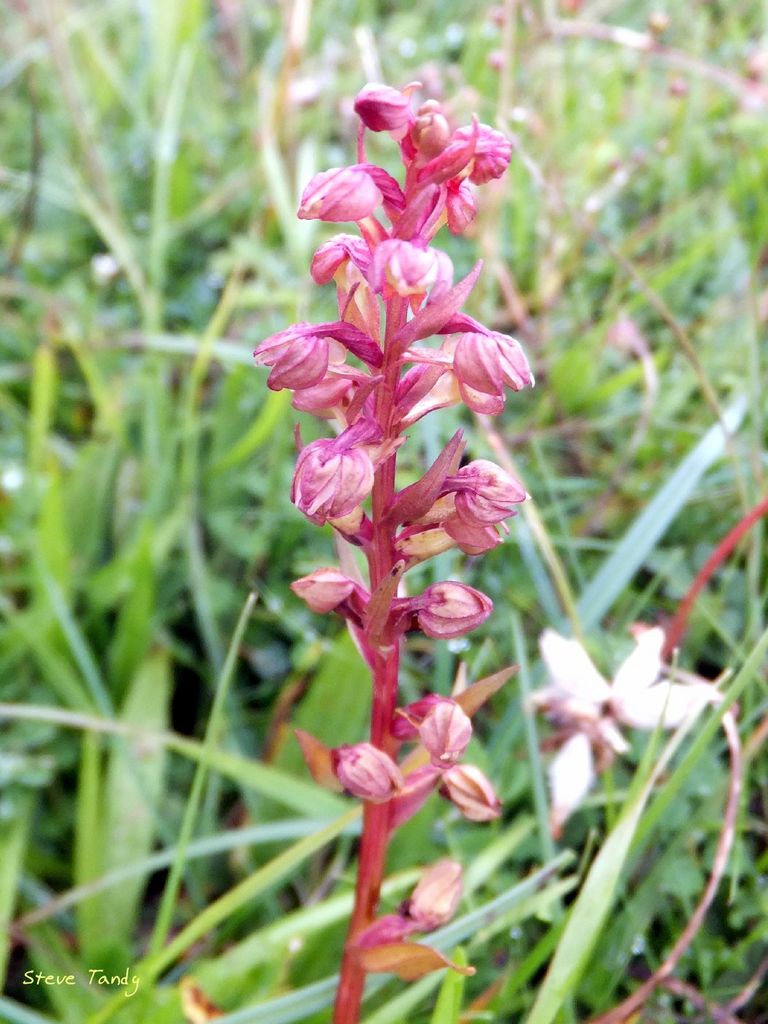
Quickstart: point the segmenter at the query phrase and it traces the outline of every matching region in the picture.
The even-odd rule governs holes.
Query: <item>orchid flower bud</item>
[[[487,596],[467,585],[452,581],[446,581],[429,586],[418,601],[418,623],[425,634],[435,639],[449,639],[461,636],[479,626],[491,613],[493,606],[491,600]]]
[[[361,239],[355,236],[347,234],[340,234],[330,239],[319,247],[313,255],[311,266],[311,274],[315,282],[320,285],[329,283],[333,279],[340,267],[351,261],[362,273],[366,273],[370,264],[370,251],[367,244]]]
[[[431,298],[435,299],[446,292],[452,284],[453,270],[451,260],[445,253],[432,248],[419,246],[401,239],[390,239],[379,244],[374,253],[369,279],[374,291],[382,292],[386,283],[400,296],[421,295],[431,288]]]
[[[319,614],[325,614],[337,608],[355,590],[356,584],[350,579],[338,570],[333,568],[319,568],[308,575],[293,582],[290,586],[291,590],[304,600],[312,611]]]
[[[500,132],[484,124],[478,124],[474,156],[469,176],[470,181],[476,184],[482,184],[502,176],[510,162],[512,154],[512,144],[509,139]],[[472,128],[460,128],[454,134],[454,138],[469,139],[472,132]]]
[[[329,338],[317,335],[313,324],[299,323],[273,335],[260,344],[253,353],[256,364],[273,367],[267,382],[270,389],[276,391],[286,388],[295,390],[314,386],[322,380],[328,368],[331,345],[342,348]]]
[[[445,521],[443,528],[447,534],[464,553],[473,556],[479,555],[492,550],[500,544],[502,540],[494,526],[470,524],[456,516],[454,516]]]
[[[367,452],[361,447],[349,447],[339,450],[338,437],[335,441],[323,439],[310,443],[302,450],[297,461],[291,488],[291,501],[312,521],[321,526],[330,519],[341,518],[352,512],[371,492],[374,479],[374,466]]]
[[[423,157],[431,159],[439,155],[447,146],[451,136],[450,128],[440,103],[435,100],[427,100],[417,111],[411,137],[416,148]]]
[[[431,931],[447,923],[453,917],[461,898],[463,888],[462,877],[462,866],[457,862],[446,857],[432,865],[424,874],[407,902],[408,915],[418,927],[418,931]]]
[[[376,83],[368,83],[357,95],[354,106],[355,111],[365,126],[374,132],[395,131],[404,127],[412,120],[412,116],[409,99],[404,93],[392,87]]]
[[[455,491],[455,506],[458,517],[469,525],[492,525],[516,513],[514,506],[526,500],[526,492],[522,485],[511,475],[489,460],[475,460],[460,468],[456,474],[445,481],[445,491]]]
[[[456,763],[464,752],[472,736],[472,726],[470,718],[454,700],[444,700],[435,704],[424,718],[418,728],[419,738],[429,753],[433,764],[438,767],[448,767]]]
[[[448,228],[454,234],[462,234],[475,219],[477,212],[477,206],[470,186],[466,181],[462,181],[454,188],[453,183],[449,182],[446,200],[446,208]]]
[[[503,409],[505,400],[504,386],[516,391],[533,384],[533,377],[522,349],[514,338],[498,333],[484,334],[476,332],[468,332],[461,335],[456,345],[454,353],[453,370],[458,380],[461,397],[473,411],[495,415]]]
[[[346,791],[362,799],[377,803],[387,801],[397,794],[403,787],[403,778],[397,765],[386,753],[367,741],[352,745],[343,745],[334,749],[333,754],[335,774]]]
[[[489,780],[477,767],[470,765],[456,765],[444,773],[440,792],[455,804],[465,817],[473,821],[488,821],[499,817],[501,804]]]
[[[411,703],[404,708],[398,709],[393,717],[391,728],[392,735],[401,740],[416,740],[419,735],[419,728],[429,713],[438,706],[445,703],[451,705],[456,704],[452,699],[434,693],[430,693],[416,701]]]
[[[326,375],[320,382],[311,387],[302,389],[295,392],[291,403],[295,409],[313,413],[319,416],[332,416],[334,408],[344,405],[354,388],[353,381],[344,376],[332,375]]]
[[[299,219],[318,219],[331,222],[359,221],[369,216],[381,201],[382,195],[369,173],[356,164],[348,167],[330,169],[315,175],[308,184],[301,197],[298,213]]]

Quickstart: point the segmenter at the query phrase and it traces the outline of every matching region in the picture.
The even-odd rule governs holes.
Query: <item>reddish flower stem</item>
[[[692,584],[679,606],[670,624],[666,630],[666,639],[663,653],[665,658],[669,659],[679,645],[687,627],[689,617],[696,599],[714,573],[731,553],[739,541],[759,519],[768,514],[768,496],[766,496],[737,523],[720,542],[699,571]]]
[[[390,811],[388,803],[369,803],[364,804],[363,823],[354,906],[349,926],[333,1017],[334,1024],[358,1024],[365,981],[365,973],[354,949],[354,939],[376,917],[390,831],[389,825]],[[371,593],[392,569],[395,561],[394,527],[385,521],[385,513],[395,493],[396,454],[380,465],[376,474],[372,496],[372,541],[368,555]],[[389,730],[397,703],[400,643],[398,639],[389,648],[375,654],[372,676],[373,690],[370,743],[391,755],[395,754],[397,743]],[[387,312],[382,385],[377,392],[375,416],[382,429],[385,442],[393,438],[392,425],[395,393],[399,368],[398,359],[392,357],[391,339],[407,318],[407,302],[396,296],[387,303]]]

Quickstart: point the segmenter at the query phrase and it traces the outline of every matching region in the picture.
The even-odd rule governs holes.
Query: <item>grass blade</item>
[[[173,907],[180,886],[187,848],[192,836],[203,793],[208,770],[205,760],[200,760],[197,764],[182,822],[174,861],[164,889],[149,946],[150,956],[158,954],[166,940],[172,923]],[[203,752],[209,752],[217,738],[232,680],[242,639],[256,600],[256,595],[252,593],[247,598],[232,636],[223,667],[216,686],[213,703],[203,742]]]
[[[34,804],[30,796],[26,796],[16,805],[14,817],[0,826],[0,989],[3,987],[10,948],[10,932],[8,926],[12,915],[18,889],[18,882],[28,838],[30,822]]]
[[[624,589],[691,495],[702,476],[723,454],[726,448],[726,434],[719,423],[710,428],[704,436],[680,464],[640,514],[581,594],[578,601],[578,609],[584,630],[588,631],[596,626]],[[724,421],[729,434],[735,432],[741,423],[747,408],[746,399],[742,396],[724,412]]]
[[[206,750],[200,742],[168,732],[153,732],[111,720],[45,706],[0,703],[0,719],[49,722],[64,727],[146,739],[149,742],[156,742],[181,755],[196,761],[203,760],[213,769],[241,784],[253,789],[274,801],[299,813],[314,818],[320,815],[338,815],[348,808],[349,802],[322,789],[313,783],[295,778],[289,774],[247,758],[221,750]]]

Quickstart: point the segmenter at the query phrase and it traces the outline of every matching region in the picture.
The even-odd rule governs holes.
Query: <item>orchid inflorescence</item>
[[[443,105],[431,99],[412,109],[418,82],[402,89],[367,84],[354,102],[360,125],[356,164],[317,173],[302,193],[298,217],[356,224],[359,234],[338,234],[322,244],[312,258],[311,273],[317,285],[336,284],[339,316],[333,323],[298,323],[266,339],[254,352],[257,363],[270,368],[268,387],[293,391],[293,406],[333,422],[337,433],[299,448],[290,500],[315,525],[330,524],[341,538],[362,550],[370,569],[368,585],[334,567],[319,568],[291,586],[316,613],[336,612],[345,618],[374,676],[371,733],[367,741],[330,749],[304,732],[298,736],[313,777],[365,801],[355,903],[336,1004],[335,1021],[356,1022],[366,971],[383,970],[411,977],[446,964],[438,952],[405,940],[413,931],[428,931],[449,918],[461,894],[460,867],[446,860],[429,870],[399,913],[376,917],[388,836],[438,790],[472,821],[487,821],[499,815],[499,802],[490,782],[478,768],[460,762],[472,734],[470,717],[457,700],[433,694],[397,709],[398,661],[403,634],[416,630],[438,640],[462,636],[485,622],[493,602],[480,591],[452,579],[434,584],[413,597],[406,593],[402,576],[413,566],[454,546],[473,556],[492,549],[527,493],[518,480],[488,460],[462,461],[465,443],[459,430],[418,482],[397,491],[395,477],[397,454],[409,428],[428,413],[462,403],[474,412],[496,415],[504,409],[506,389],[520,390],[534,381],[518,341],[486,327],[460,310],[480,274],[480,264],[455,285],[450,257],[431,244],[441,226],[461,235],[477,215],[474,188],[502,175],[512,158],[512,144],[502,133],[477,121],[452,131]],[[365,130],[388,133],[399,147],[404,170],[403,184],[365,157]],[[400,749],[409,742],[418,748],[398,764]],[[420,343],[438,336],[438,346]]]

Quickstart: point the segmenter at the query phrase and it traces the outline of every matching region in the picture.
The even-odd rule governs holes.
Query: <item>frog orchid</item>
[[[706,706],[717,704],[722,698],[713,685],[695,676],[679,683],[663,676],[662,652],[666,636],[661,628],[639,626],[634,629],[635,647],[617,670],[610,682],[600,673],[581,644],[548,628],[540,638],[540,649],[551,683],[531,694],[531,704],[545,712],[557,730],[552,741],[558,750],[549,767],[549,779],[552,803],[550,822],[553,835],[558,838],[566,820],[585,798],[599,771],[604,770],[616,755],[626,754],[630,747],[621,730],[621,726],[653,731],[658,728],[673,729],[699,714]]]

